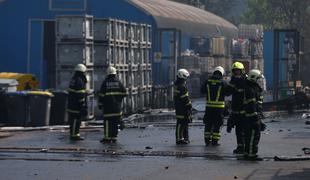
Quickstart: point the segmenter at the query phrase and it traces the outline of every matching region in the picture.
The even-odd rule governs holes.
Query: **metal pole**
[[[177,70],[177,66],[178,52],[178,47],[177,34],[177,30],[175,30],[173,34],[174,36],[174,79],[176,78]]]
[[[274,30],[274,48],[273,69],[274,70],[273,75],[273,100],[276,101],[278,100],[278,81],[279,75],[278,71],[279,59],[279,32],[278,30]]]

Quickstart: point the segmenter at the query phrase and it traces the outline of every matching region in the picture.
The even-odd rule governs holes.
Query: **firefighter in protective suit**
[[[230,133],[233,127],[235,127],[235,131],[237,142],[237,148],[233,150],[234,155],[235,154],[243,154],[244,152],[244,126],[243,128],[244,115],[245,113],[243,108],[244,92],[246,81],[246,76],[243,64],[239,62],[235,62],[232,66],[232,76],[230,81],[228,84],[229,94],[233,95],[232,96],[231,110],[232,110],[229,118],[227,124],[227,132]]]
[[[205,145],[208,146],[212,141],[212,145],[216,146],[219,145],[218,140],[219,142],[221,136],[220,132],[220,128],[223,124],[223,116],[225,105],[225,96],[227,93],[227,86],[223,80],[224,71],[224,67],[219,66],[214,69],[213,74],[203,85],[201,88],[201,92],[202,94],[206,94],[206,108],[205,112],[204,121],[205,126],[204,135]]]
[[[176,114],[177,123],[176,124],[176,144],[189,144],[188,125],[191,121],[192,104],[191,103],[188,90],[186,86],[186,81],[190,74],[189,73],[186,69],[179,69],[177,73],[177,78],[174,84],[174,102]]]
[[[104,136],[102,140],[99,142],[106,143],[115,143],[117,140],[118,130],[118,126],[123,124],[122,123],[122,108],[121,106],[123,98],[126,97],[126,90],[122,83],[120,81],[116,76],[117,72],[116,68],[115,68],[111,66],[107,68],[107,76],[105,80],[103,81],[99,94],[99,109],[103,109],[104,127]]]
[[[85,75],[86,70],[87,70],[86,66],[82,64],[77,64],[74,70],[75,72],[70,82],[69,88],[68,91],[68,105],[67,109],[68,115],[68,119],[70,127],[70,139],[73,140],[82,140],[85,139],[79,135],[80,127],[82,119],[86,117],[87,115],[87,94],[86,87],[87,79]]]
[[[250,160],[256,160],[260,159],[257,156],[259,140],[260,140],[260,131],[262,131],[265,129],[265,125],[262,122],[259,116],[261,112],[260,105],[261,97],[261,88],[259,87],[258,80],[263,77],[260,71],[256,69],[254,69],[249,72],[246,82],[246,86],[244,96],[244,104],[245,118],[244,125],[245,139],[245,143],[244,158]]]

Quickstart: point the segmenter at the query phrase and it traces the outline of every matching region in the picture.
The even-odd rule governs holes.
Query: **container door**
[[[46,89],[47,88],[55,88],[55,21],[31,20],[29,30],[29,46],[30,44],[29,50],[28,69],[28,73],[34,74],[40,83],[40,88]]]
[[[40,88],[44,88],[42,86],[44,82],[43,73],[44,66],[43,61],[43,51],[42,53],[43,45],[43,29],[44,29],[42,21],[31,20],[30,22],[30,26],[29,31],[30,29],[29,36],[30,34],[29,41],[30,48],[29,49],[28,69],[28,73],[34,74],[37,79],[40,83]]]

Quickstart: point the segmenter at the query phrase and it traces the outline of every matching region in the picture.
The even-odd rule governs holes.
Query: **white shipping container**
[[[136,23],[131,23],[133,22],[129,23],[129,28],[127,30],[128,37],[129,41],[133,43],[137,43],[139,40],[139,25]]]
[[[108,46],[101,44],[95,44],[94,47],[94,65],[97,66],[104,66],[110,64],[114,64],[115,60],[115,50],[114,46]]]
[[[88,66],[92,66],[93,64],[94,57],[93,44],[91,43],[58,43],[56,46],[56,63],[59,65],[75,65],[80,63],[84,64]]]
[[[71,79],[73,76],[75,71],[74,70],[74,66],[73,68],[63,69],[57,69],[56,72],[56,88],[62,90],[66,90],[69,88],[69,84]],[[88,82],[87,81],[86,88],[87,90],[92,91],[94,88],[94,73],[93,69],[88,69],[86,73],[86,77]]]
[[[113,41],[115,38],[115,30],[114,32],[116,22],[115,21],[114,19],[95,19],[94,22],[94,40],[97,41]]]
[[[56,37],[58,41],[69,40],[92,40],[93,38],[93,16],[86,15],[84,16],[80,16],[65,15],[61,16],[57,16],[56,19]]]

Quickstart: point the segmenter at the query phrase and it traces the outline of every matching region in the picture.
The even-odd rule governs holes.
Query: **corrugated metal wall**
[[[29,0],[25,1],[15,0],[10,0],[0,4],[0,62],[1,60],[0,71],[7,71],[24,73],[29,72],[34,74],[38,77],[40,81],[46,81],[45,76],[46,64],[50,64],[43,58],[43,46],[44,42],[43,38],[44,32],[44,21],[53,21],[57,15],[91,14],[98,18],[104,18],[109,17],[142,23],[151,24],[155,29],[156,25],[152,17],[147,15],[143,12],[127,3],[123,0],[111,0],[107,1],[97,0],[85,0],[86,6],[84,10],[84,0],[75,0],[73,4],[71,0],[70,1],[73,6],[67,6],[66,0]],[[46,87],[46,84],[41,84],[42,89]]]
[[[88,14],[92,15],[96,18],[105,18],[110,17],[135,22],[148,24],[152,25],[153,43],[153,47],[151,53],[151,59],[155,52],[159,52],[159,44],[156,23],[153,17],[145,13],[139,9],[131,5],[125,0],[29,0],[25,1],[17,0],[9,0],[0,4],[0,62],[0,71],[4,71],[19,72],[23,73],[27,72],[35,74],[42,83],[52,78],[46,77],[48,70],[51,59],[43,58],[50,53],[43,52],[44,47],[45,21],[54,21],[55,16],[68,14],[72,15],[81,14]],[[171,83],[168,78],[168,73],[167,61],[164,60],[160,63],[153,63],[153,78],[154,84],[162,84],[166,85]],[[168,34],[163,37],[164,46],[162,51],[166,54],[171,54],[169,43],[172,36]],[[189,48],[190,37],[186,34],[182,34],[182,41],[181,52]],[[41,88],[46,88],[49,84],[42,84]]]
[[[268,89],[272,89],[273,87],[273,67],[274,49],[274,35],[273,31],[268,31],[264,32],[264,53],[264,73],[266,80]]]

